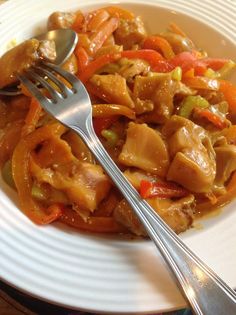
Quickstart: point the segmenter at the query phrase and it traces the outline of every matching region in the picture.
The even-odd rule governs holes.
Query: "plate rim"
[[[26,293],[31,296],[38,298],[47,302],[62,306],[68,308],[68,307],[72,309],[78,310],[77,306],[75,308],[59,302],[57,302],[40,297],[36,294],[32,294],[32,293],[28,291],[18,287],[11,283],[9,283],[10,285],[14,287],[18,290]],[[158,5],[158,1],[151,1],[149,0],[147,4],[154,5],[167,9],[171,8],[167,6],[160,6]],[[102,311],[101,309],[100,313],[105,314],[126,314],[122,312],[121,311],[117,312],[111,311],[113,312]],[[0,6],[3,6],[8,7],[9,3],[17,3],[20,1],[18,0],[9,0],[11,1],[5,3]],[[91,309],[85,308],[87,309],[81,308],[80,309],[80,310],[99,313],[98,312],[98,311]],[[144,312],[142,311],[138,312],[136,311],[134,312],[130,312],[127,314],[134,314],[132,313],[140,314]],[[130,1],[126,0],[128,1],[117,1],[121,4],[125,2],[135,3],[133,2],[135,1]],[[190,15],[183,12],[177,10],[175,10],[181,14],[188,15]],[[228,37],[227,36],[224,32],[218,32],[220,33],[224,36]],[[149,314],[154,312],[152,311],[147,311],[149,312],[145,312],[145,314]],[[4,282],[8,283],[7,280],[3,279]],[[236,45],[236,40],[232,42]],[[142,3],[141,1],[137,1],[137,3]],[[91,2],[87,2],[85,5],[89,4]],[[228,40],[232,41],[233,40],[228,38]],[[101,1],[102,4],[105,1]],[[156,310],[159,312],[162,310]],[[99,3],[97,1],[96,5]],[[208,25],[211,27],[211,25],[207,24]],[[200,19],[195,19],[198,20]],[[0,276],[2,279],[1,275]]]

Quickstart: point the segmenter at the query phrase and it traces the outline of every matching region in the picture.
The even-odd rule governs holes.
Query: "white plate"
[[[1,181],[0,200],[0,275],[1,279],[30,294],[51,302],[77,309],[82,309],[100,312],[120,313],[144,313],[176,309],[185,305],[184,301],[168,273],[161,258],[150,241],[132,241],[92,235],[80,233],[72,229],[56,225],[41,227],[35,226],[17,209],[17,196]],[[169,21],[176,21],[199,46],[207,50],[212,56],[235,57],[236,29],[235,8],[234,1],[226,0],[211,1],[177,0],[148,1],[149,5],[142,5],[140,0],[130,0],[127,6],[143,16],[150,30],[161,31],[166,27]],[[191,248],[231,286],[236,288],[236,214],[234,201],[223,213],[204,222],[204,228],[199,230],[194,229],[185,233],[181,236]],[[101,1],[72,0],[68,1],[60,0],[12,0],[0,7],[1,36],[0,45],[2,51],[7,48],[7,43],[15,37],[18,41],[29,36],[34,32],[41,32],[47,16],[54,10],[64,10],[88,7],[94,3],[98,6],[105,4]],[[207,24],[196,21],[178,12],[183,12]],[[124,3],[124,1],[109,1],[113,3]],[[217,33],[209,25],[223,33]],[[153,9],[155,4],[160,8]]]

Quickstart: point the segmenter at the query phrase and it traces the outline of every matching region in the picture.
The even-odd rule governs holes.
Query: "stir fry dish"
[[[224,78],[235,69],[235,63],[228,59],[209,57],[203,49],[196,46],[178,25],[171,22],[168,29],[152,34],[148,33],[141,17],[120,7],[109,6],[85,13],[55,12],[48,19],[48,29],[71,28],[78,33],[79,41],[73,54],[62,67],[77,76],[85,85],[90,95],[93,106],[93,120],[94,128],[103,145],[126,177],[142,196],[177,234],[190,228],[197,217],[231,202],[236,193],[236,100],[236,87]],[[14,97],[5,96],[0,98],[0,161],[3,179],[17,191],[22,212],[36,224],[46,224],[57,221],[91,232],[130,233],[146,237],[145,231],[127,202],[119,192],[78,135],[61,124],[44,112],[39,104],[22,85],[22,94]],[[30,39],[8,51],[0,58],[0,88],[17,85],[17,74],[44,60],[52,62],[56,58],[55,42]]]

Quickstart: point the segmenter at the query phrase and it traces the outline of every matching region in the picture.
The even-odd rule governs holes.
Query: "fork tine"
[[[18,74],[18,77],[22,84],[26,86],[26,87],[33,96],[43,105],[49,103],[47,102],[51,102],[51,100],[44,96],[41,92],[36,86],[36,85],[31,82],[26,76]]]
[[[57,85],[61,92],[61,93],[65,99],[67,96],[67,94],[71,93],[71,89],[70,89],[61,81],[54,75],[51,72],[44,68],[40,66],[34,66],[33,69],[44,76],[47,76],[51,81]]]
[[[56,103],[61,99],[63,98],[62,94],[61,94],[53,88],[52,87],[48,82],[37,73],[34,71],[30,69],[26,71],[26,75],[30,77],[34,80],[39,82],[49,93],[52,98],[51,100],[55,103]]]
[[[64,78],[72,85],[73,89],[77,91],[79,89],[80,81],[77,77],[61,68],[53,64],[49,63],[44,63],[43,65],[49,68],[55,72],[57,73]]]

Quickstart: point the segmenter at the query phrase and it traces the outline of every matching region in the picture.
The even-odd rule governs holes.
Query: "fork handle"
[[[81,136],[94,155],[128,202],[138,217],[145,227],[147,232],[161,253],[165,261],[174,275],[182,291],[187,298],[196,315],[220,315],[224,314],[231,315],[236,315],[236,293],[205,264],[195,255],[167,225],[145,200],[140,197],[138,193],[128,181],[107,153],[94,131],[90,117],[85,123],[83,130],[77,126],[70,127]]]

